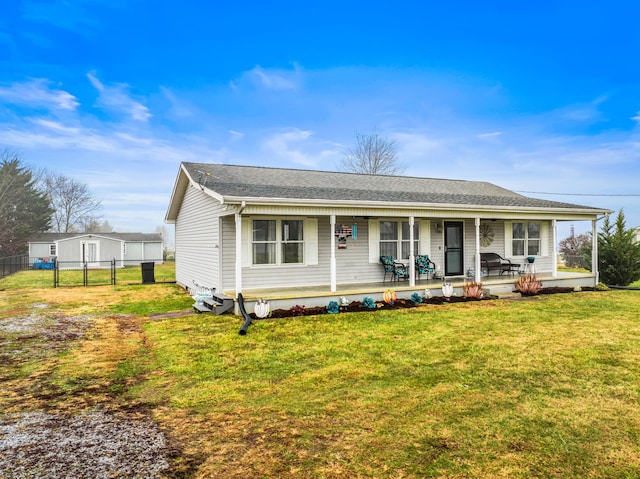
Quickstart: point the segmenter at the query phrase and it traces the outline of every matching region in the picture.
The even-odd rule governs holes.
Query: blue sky
[[[189,161],[334,170],[358,131],[375,130],[397,141],[407,175],[488,181],[533,196],[617,210],[624,208],[628,226],[640,226],[640,66],[639,3],[634,1],[446,2],[325,1],[321,2],[258,2],[103,0],[18,0],[3,3],[0,18],[0,147],[16,150],[30,167],[47,169],[84,181],[103,204],[102,216],[118,231],[153,232],[163,221],[180,161]],[[588,230],[590,225],[576,225],[576,233]],[[576,196],[538,193],[572,193]]]

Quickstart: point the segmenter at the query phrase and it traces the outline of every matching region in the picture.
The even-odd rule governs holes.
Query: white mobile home
[[[90,268],[108,268],[114,259],[118,267],[140,264],[142,262],[149,262],[162,263],[164,246],[161,234],[127,233],[41,233],[32,236],[29,240],[29,255],[31,263],[35,265],[49,262],[55,258],[62,269],[76,269],[81,267],[85,264]]]

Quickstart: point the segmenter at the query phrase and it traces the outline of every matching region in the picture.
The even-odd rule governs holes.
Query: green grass
[[[92,335],[46,365],[33,358],[33,374],[19,383],[4,378],[9,398],[0,403],[27,410],[36,408],[30,394],[34,389],[63,391],[56,400],[67,410],[105,404],[144,404],[180,453],[172,463],[171,477],[252,477],[315,478],[352,477],[401,478],[561,478],[629,478],[640,476],[640,296],[636,291],[586,292],[543,296],[517,301],[490,301],[426,306],[405,310],[352,313],[256,321],[244,337],[237,334],[242,321],[232,316],[196,315],[150,320],[145,316],[153,312],[183,310],[191,300],[173,284],[98,288],[68,288],[65,311],[82,310],[96,316],[97,327]],[[0,304],[0,321],[18,308],[22,290],[13,290],[10,301]],[[100,298],[87,309],[87,297]]]
[[[140,394],[169,404],[174,411],[194,411],[203,417],[214,415],[245,426],[237,435],[225,435],[215,427],[200,432],[211,437],[213,450],[231,442],[246,448],[250,437],[271,431],[259,448],[261,454],[280,456],[281,475],[295,477],[298,469],[312,477],[325,467],[353,476],[390,477],[635,477],[640,476],[640,354],[639,295],[627,292],[564,294],[518,302],[494,302],[424,307],[417,310],[333,315],[258,322],[245,337],[236,336],[237,325],[224,318],[189,317],[146,324],[146,334],[154,345],[154,369],[163,372],[139,388]]]
[[[54,283],[53,270],[28,270],[0,279],[0,289],[39,288],[53,288]],[[116,284],[142,283],[141,266],[128,266],[123,268],[116,268]],[[157,282],[166,282],[175,281],[175,263],[172,261],[154,265],[154,277]],[[59,270],[60,287],[83,286],[83,270]],[[90,269],[88,273],[88,285],[109,285],[111,281],[111,269]]]

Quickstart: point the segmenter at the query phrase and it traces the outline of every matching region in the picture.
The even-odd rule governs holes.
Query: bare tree
[[[87,226],[95,225],[100,217],[97,212],[101,207],[101,201],[95,199],[88,189],[87,185],[66,176],[47,173],[41,176],[42,187],[50,200],[54,211],[52,222],[52,230],[59,233],[76,232],[83,231]]]
[[[107,220],[104,220],[101,224],[96,218],[90,220],[87,224],[84,224],[82,228],[83,232],[92,233],[108,233],[113,232],[113,228]]]
[[[340,163],[339,169],[343,171],[367,174],[390,175],[401,173],[405,169],[398,159],[398,145],[396,141],[385,137],[379,134],[377,130],[370,132],[356,132],[355,137],[355,146],[349,149]]]

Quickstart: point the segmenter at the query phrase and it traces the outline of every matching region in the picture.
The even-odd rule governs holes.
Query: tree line
[[[28,249],[28,237],[34,233],[50,231],[62,233],[112,231],[107,221],[100,223],[98,213],[102,202],[94,198],[86,185],[72,178],[42,170],[35,172],[25,165],[17,153],[5,149],[0,152],[0,257],[12,256],[26,253]]]

